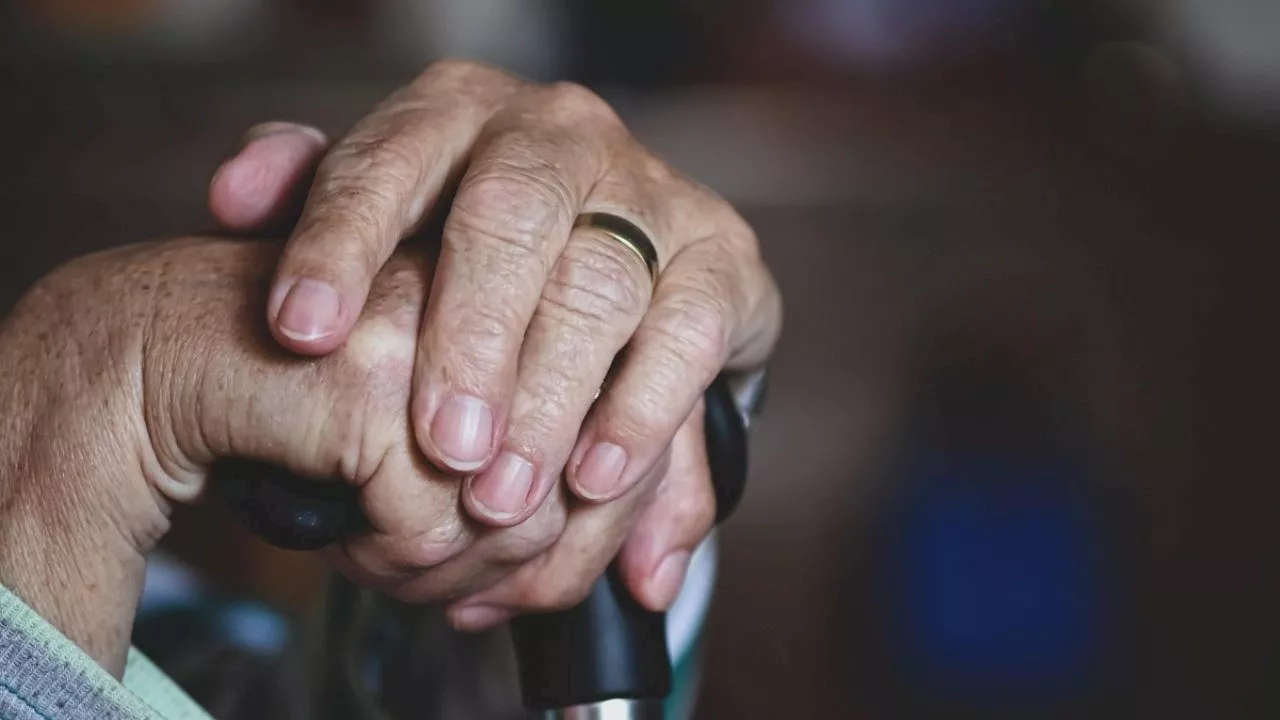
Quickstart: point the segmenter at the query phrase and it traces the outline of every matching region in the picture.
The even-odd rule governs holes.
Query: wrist
[[[0,581],[102,665],[117,673],[123,670],[133,612],[140,592],[146,553],[168,526],[164,507],[147,485],[144,474],[146,444],[136,430],[143,422],[137,407],[136,332],[121,311],[122,295],[102,286],[110,275],[91,271],[104,258],[74,263],[47,276],[19,302],[0,329],[0,405],[6,412],[0,423]]]
[[[145,557],[109,523],[97,522],[89,514],[45,507],[42,501],[25,501],[7,506],[0,514],[0,583],[114,676],[121,677],[128,654],[133,620],[141,594],[145,570]],[[40,480],[54,479],[51,475],[40,473],[31,476]]]

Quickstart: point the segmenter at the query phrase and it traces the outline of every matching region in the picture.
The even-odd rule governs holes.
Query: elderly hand
[[[466,476],[463,501],[474,518],[494,526],[516,526],[537,512],[563,473],[576,496],[593,503],[619,498],[652,472],[689,419],[706,387],[723,368],[750,368],[764,361],[780,333],[781,301],[750,228],[724,201],[644,151],[602,99],[575,84],[536,85],[479,65],[449,60],[435,65],[372,112],[331,148],[320,130],[275,122],[252,129],[242,150],[219,169],[210,186],[210,207],[225,226],[247,232],[279,219],[315,175],[299,220],[281,259],[265,307],[272,333],[283,346],[300,353],[324,356],[346,342],[364,307],[374,277],[399,243],[434,215],[445,219],[438,271],[419,332],[410,410],[416,440],[431,463]],[[591,212],[615,213],[643,229],[656,247],[661,271],[655,286],[643,262],[607,233],[575,225],[575,218]],[[680,548],[674,538],[665,540],[668,555]]]
[[[170,504],[189,502],[202,495],[209,466],[220,457],[248,458],[285,467],[300,475],[357,485],[372,529],[327,551],[353,578],[409,602],[452,602],[451,617],[460,628],[487,627],[517,610],[561,608],[579,601],[616,552],[618,538],[637,516],[642,518],[622,554],[624,572],[647,604],[660,605],[676,591],[654,567],[673,546],[691,550],[711,524],[715,504],[705,475],[700,416],[696,412],[674,440],[671,461],[658,463],[636,491],[612,503],[569,508],[563,492],[554,493],[528,521],[511,528],[489,528],[474,522],[461,509],[458,480],[426,463],[413,440],[407,412],[419,323],[430,282],[430,264],[403,252],[390,259],[371,284],[362,315],[342,348],[319,360],[289,357],[272,342],[258,312],[279,248],[271,244],[197,239],[130,248],[86,257],[53,272],[26,295],[0,328],[0,402],[6,410],[0,434],[0,580],[105,666],[120,672],[141,584],[145,553],[165,534]]]

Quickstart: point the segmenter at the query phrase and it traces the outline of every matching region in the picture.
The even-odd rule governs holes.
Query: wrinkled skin
[[[228,230],[259,233],[263,227],[293,229],[262,305],[274,340],[295,353],[321,357],[343,346],[363,307],[371,281],[398,245],[432,218],[442,221],[441,255],[419,328],[407,411],[415,440],[427,460],[462,477],[461,502],[475,521],[493,527],[519,527],[567,491],[582,503],[607,504],[623,500],[668,459],[691,472],[689,482],[707,480],[700,448],[673,446],[674,437],[698,434],[696,403],[718,372],[755,368],[772,352],[781,328],[781,298],[751,229],[726,201],[646,151],[602,98],[576,84],[534,84],[477,63],[449,60],[436,63],[379,105],[334,144],[317,128],[282,122],[264,123],[247,132],[242,148],[218,169],[210,183],[209,209]],[[669,605],[683,581],[691,539],[707,532],[698,511],[599,528],[601,547],[647,547],[643,559],[623,553],[624,574],[633,593],[652,608]],[[453,613],[475,629],[495,623],[511,611],[545,608],[539,577],[517,573],[459,602]],[[614,213],[635,222],[652,238],[662,267],[656,283],[628,248],[599,231],[574,226],[575,217],[594,210]]]
[[[260,309],[279,250],[275,244],[205,239],[189,239],[127,248],[79,259],[45,277],[18,304],[0,331],[0,391],[7,412],[0,437],[0,580],[109,670],[121,673],[145,567],[144,556],[167,531],[170,507],[202,496],[210,463],[219,456],[264,460],[316,478],[335,478],[356,486],[374,530],[329,551],[338,567],[360,581],[412,602],[449,602],[482,591],[501,577],[515,601],[481,609],[486,615],[473,622],[474,605],[453,614],[457,626],[490,624],[516,607],[561,608],[579,600],[622,543],[604,530],[640,522],[622,552],[624,574],[650,578],[657,537],[683,531],[688,552],[710,527],[714,509],[701,452],[700,413],[674,441],[682,464],[664,460],[626,496],[605,505],[569,505],[566,492],[554,493],[526,523],[499,529],[474,522],[460,504],[461,482],[428,463],[415,444],[408,409],[419,323],[431,277],[429,263],[405,253],[392,256],[375,278],[363,313],[343,347],[323,358],[298,358],[279,349],[262,323]],[[650,598],[665,599],[658,587]]]
[[[250,130],[243,148],[219,169],[210,184],[210,210],[226,227],[244,232],[280,220],[303,195],[306,201],[275,274],[265,309],[274,337],[293,352],[322,355],[341,345],[360,311],[370,280],[397,245],[434,213],[444,218],[440,263],[420,328],[410,408],[415,438],[430,461],[467,477],[462,500],[473,517],[487,525],[515,526],[536,512],[564,475],[570,491],[586,502],[607,502],[625,494],[658,463],[714,377],[723,369],[753,368],[770,354],[781,328],[781,300],[752,230],[724,200],[655,157],[635,140],[609,105],[588,89],[569,83],[538,85],[476,63],[442,60],[395,93],[333,145],[314,127],[271,122]],[[573,226],[578,215],[598,210],[621,215],[643,228],[656,247],[662,271],[656,283],[626,247],[598,231]]]
[[[210,182],[210,209],[226,228],[248,234],[268,226],[294,228],[285,246],[197,238],[135,247],[81,259],[44,278],[7,319],[0,342],[0,389],[6,409],[0,455],[0,579],[106,666],[120,671],[144,571],[143,556],[168,529],[169,508],[202,495],[208,467],[218,456],[266,460],[318,479],[356,484],[373,530],[326,551],[339,571],[409,602],[445,602],[456,627],[480,630],[517,613],[559,609],[578,602],[615,555],[627,587],[646,607],[667,608],[683,582],[690,553],[707,533],[715,514],[702,438],[701,394],[719,371],[756,367],[771,353],[781,327],[781,299],[750,228],[725,201],[645,151],[601,98],[573,84],[537,85],[474,63],[444,60],[387,99],[336,143],[309,127],[275,122],[255,128]],[[656,283],[624,245],[573,220],[595,210],[622,215],[651,236],[662,266]],[[399,244],[434,214],[443,218],[440,260],[434,268]]]

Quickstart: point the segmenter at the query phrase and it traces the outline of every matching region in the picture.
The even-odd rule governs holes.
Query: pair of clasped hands
[[[211,180],[210,208],[230,235],[259,235],[271,227],[291,227],[287,242],[200,237],[131,246],[74,260],[37,282],[7,318],[0,339],[5,417],[0,452],[0,579],[110,670],[121,671],[148,552],[167,530],[170,507],[202,496],[210,464],[224,456],[264,461],[312,478],[341,478],[357,487],[370,528],[323,551],[342,574],[407,602],[444,604],[454,626],[481,630],[519,613],[565,608],[579,601],[614,558],[633,595],[653,610],[670,605],[682,583],[691,552],[710,530],[715,512],[702,431],[701,394],[722,369],[752,369],[766,360],[780,331],[782,302],[751,230],[726,202],[645,151],[602,99],[577,85],[533,85],[481,64],[444,60],[392,95],[336,143],[311,127],[275,122],[254,128]],[[644,230],[659,253],[657,280],[626,244],[574,220],[592,211],[618,215]],[[436,263],[415,236],[431,218],[444,218]]]

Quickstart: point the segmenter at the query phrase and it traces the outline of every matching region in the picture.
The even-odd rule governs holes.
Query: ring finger
[[[520,350],[517,384],[511,407],[506,438],[494,464],[468,481],[464,501],[473,517],[499,525],[517,524],[535,510],[560,478],[583,421],[619,353],[641,322],[652,293],[653,279],[643,259],[610,232],[580,223],[572,232],[544,287]],[[627,214],[643,225],[644,184],[611,176],[599,184],[585,202],[584,213],[609,212],[620,217]],[[625,455],[604,453],[595,459],[601,464],[625,465]]]

